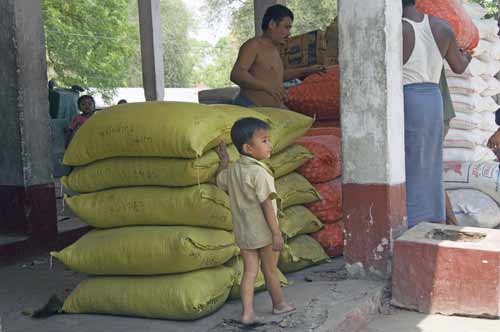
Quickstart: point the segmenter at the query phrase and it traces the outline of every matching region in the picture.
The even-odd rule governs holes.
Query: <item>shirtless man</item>
[[[324,66],[317,65],[305,68],[284,70],[278,47],[284,44],[286,39],[290,36],[290,31],[292,27],[294,16],[291,10],[282,5],[275,5],[268,8],[264,16],[262,23],[263,34],[247,41],[241,46],[237,60],[231,72],[231,81],[241,87],[239,96],[235,100],[236,105],[247,107],[255,106],[284,108],[284,102],[286,98],[286,92],[283,86],[283,81],[298,78],[302,78],[310,74],[325,70]]]

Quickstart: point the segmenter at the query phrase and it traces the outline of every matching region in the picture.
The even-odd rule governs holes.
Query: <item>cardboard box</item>
[[[337,29],[336,19],[332,25],[328,27],[326,31],[318,30],[312,31],[301,35],[290,37],[284,46],[280,49],[280,53],[285,69],[292,68],[300,68],[315,65],[324,65],[328,66],[338,64],[338,27]]]

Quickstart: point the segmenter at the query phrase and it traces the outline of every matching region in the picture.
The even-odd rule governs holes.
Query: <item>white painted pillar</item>
[[[255,32],[256,36],[260,35],[262,34],[262,30],[261,26],[262,24],[262,20],[267,9],[271,6],[278,4],[286,5],[286,0],[254,0],[254,12],[255,28]]]
[[[404,109],[402,86],[402,34],[401,27],[402,5],[400,0],[339,0],[340,55],[339,60],[341,71],[341,119],[343,139],[343,165],[344,219],[346,227],[346,242],[345,257],[351,274],[364,274],[369,273],[385,277],[389,275],[393,240],[406,230],[405,173],[404,142]]]
[[[161,29],[160,6],[160,0],[138,0],[140,28],[143,82],[145,99],[149,101],[154,100],[164,100],[164,90],[165,92],[164,77],[163,50]]]

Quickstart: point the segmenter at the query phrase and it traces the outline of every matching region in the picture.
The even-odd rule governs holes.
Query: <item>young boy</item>
[[[261,161],[270,158],[272,148],[269,136],[269,126],[264,122],[255,118],[245,118],[236,122],[232,128],[231,135],[233,143],[241,154],[240,159],[229,166],[229,159],[224,141],[220,144],[217,150],[221,161],[217,181],[218,186],[229,193],[236,242],[240,249],[244,264],[244,272],[241,284],[241,294],[243,309],[241,321],[245,325],[252,325],[258,323],[253,307],[254,284],[259,268],[259,259],[273,306],[273,314],[284,314],[292,311],[296,308],[285,301],[277,273],[277,265],[280,251],[284,244],[278,224],[277,215],[277,196],[272,172]]]

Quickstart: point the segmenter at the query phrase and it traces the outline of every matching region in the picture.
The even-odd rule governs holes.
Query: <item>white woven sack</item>
[[[489,112],[483,112],[478,115],[481,117],[481,121],[479,127],[479,129],[486,131],[493,132],[497,130],[498,126],[496,125],[495,118],[496,118],[495,113]]]
[[[468,162],[492,161],[496,160],[496,156],[493,151],[486,147],[478,145],[474,149],[460,148],[447,148],[443,149],[443,162]]]
[[[446,148],[454,148],[475,149],[479,145],[484,145],[489,137],[479,129],[469,130],[463,130],[451,128],[448,132],[442,145]]]
[[[487,194],[491,197],[498,203],[500,203],[500,177],[499,162],[482,162],[476,163],[468,162],[464,163],[460,162],[448,162],[444,164],[444,177],[445,187],[448,189],[475,189]]]
[[[480,40],[478,47],[475,48],[473,56],[484,62],[489,62],[494,61],[500,59],[500,39],[497,38],[496,40],[492,42],[484,40]]]
[[[469,2],[465,2],[464,1],[463,6],[468,14],[470,15],[472,19],[479,20],[483,18],[484,18],[487,13],[487,10],[480,5],[476,3]]]
[[[475,24],[479,31],[479,35],[481,39],[485,39],[491,41],[495,41],[498,36],[497,37],[498,30],[497,21],[492,19],[473,19],[474,24]]]
[[[455,111],[460,112],[468,113],[481,112],[494,112],[500,107],[496,103],[492,97],[483,97],[478,94],[471,94],[467,95],[457,94],[451,94],[451,97]]]
[[[466,76],[460,77],[456,76],[452,76],[447,78],[448,86],[451,94],[468,94],[481,93],[487,89],[488,89],[488,85],[482,77],[478,76],[470,77]]]
[[[473,53],[473,57],[479,58],[481,61],[482,57],[481,57],[484,53],[488,53],[487,55],[489,58],[489,54],[490,50],[492,47],[493,42],[484,39],[480,39],[478,44],[476,48],[474,49]]]
[[[495,96],[499,94],[500,94],[500,81],[494,77],[492,76],[483,75],[482,78],[483,82],[485,82],[486,86],[488,87],[481,92],[480,91],[481,96]]]
[[[452,205],[453,210],[458,222],[459,226],[465,226],[485,228],[496,228],[500,223],[500,208],[496,202],[489,196],[477,190],[471,189],[460,189],[458,190],[451,190],[447,191],[449,197]]]
[[[450,120],[450,128],[452,128],[464,130],[471,130],[479,128],[482,119],[479,113],[470,113],[456,112],[456,116]]]

